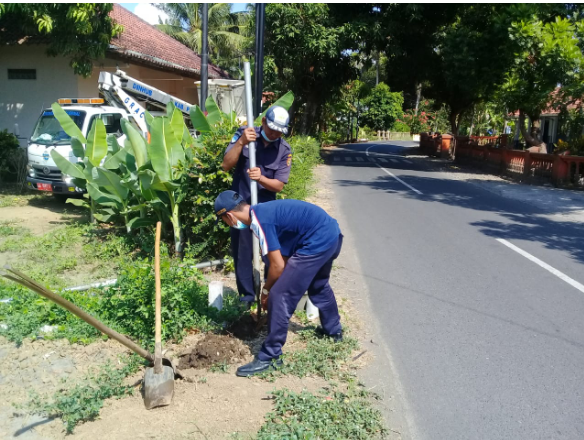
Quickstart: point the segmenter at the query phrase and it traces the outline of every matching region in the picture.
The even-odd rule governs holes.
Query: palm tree
[[[208,10],[208,42],[210,61],[223,68],[230,70],[238,64],[239,58],[243,55],[250,29],[249,13],[232,13],[230,3],[209,3]],[[196,52],[200,54],[202,43],[202,3],[164,3],[154,5],[170,17],[165,22],[156,26],[160,29]]]

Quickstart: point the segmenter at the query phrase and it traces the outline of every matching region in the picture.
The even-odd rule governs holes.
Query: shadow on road
[[[411,191],[390,176],[381,175],[373,180],[335,180],[338,185],[349,187],[366,187],[392,194],[397,193],[406,198],[410,198],[430,203],[440,203],[472,210],[496,213],[505,219],[501,221],[486,220],[470,223],[486,235],[497,238],[524,240],[541,243],[550,249],[568,252],[574,260],[584,264],[584,224],[571,221],[551,220],[545,215],[566,214],[579,208],[578,206],[557,208],[553,206],[535,207],[517,200],[506,198],[467,183],[481,183],[479,179],[455,180],[425,177],[414,174],[403,174],[403,171],[411,170],[417,173],[426,171],[423,159],[416,160],[412,159],[410,164],[400,160],[390,165],[389,170],[396,169],[401,171],[399,177],[424,194],[419,195]],[[355,163],[331,162],[337,166],[357,166],[378,167],[377,163],[369,162]]]

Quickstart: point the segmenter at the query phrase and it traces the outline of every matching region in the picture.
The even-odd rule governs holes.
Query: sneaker
[[[336,334],[328,335],[330,334],[325,333],[323,328],[321,326],[317,326],[315,330],[316,335],[320,338],[324,337],[328,337],[330,338],[336,343],[342,342],[343,338],[343,334],[342,331]]]
[[[273,370],[282,365],[282,360],[273,360],[263,361],[257,358],[255,358],[252,362],[242,366],[237,369],[236,375],[240,377],[246,377],[251,376],[262,373],[269,370]]]

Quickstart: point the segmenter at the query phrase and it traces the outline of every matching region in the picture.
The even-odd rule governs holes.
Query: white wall
[[[62,57],[47,57],[45,46],[0,46],[0,130],[7,129],[12,133],[16,122],[19,127],[21,145],[26,145],[26,139],[30,136],[35,123],[39,116],[42,109],[48,107],[60,97],[76,96],[78,88],[78,81],[72,70],[68,65],[68,61]],[[36,69],[36,80],[8,80],[8,69]]]

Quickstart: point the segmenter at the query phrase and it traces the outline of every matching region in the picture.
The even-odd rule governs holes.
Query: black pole
[[[205,100],[206,102],[208,91],[208,4],[203,2],[202,15],[202,40],[201,49],[201,92],[199,105],[202,111],[206,111]]]
[[[265,4],[261,3],[256,3],[256,54],[254,78],[255,91],[254,98],[254,110],[256,115],[260,115],[262,111],[263,83],[264,48],[264,38],[265,16]]]

